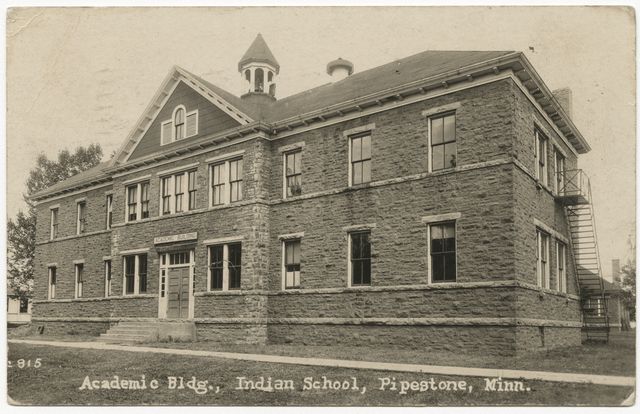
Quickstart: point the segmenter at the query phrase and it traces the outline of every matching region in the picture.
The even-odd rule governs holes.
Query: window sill
[[[246,294],[247,292],[244,291],[240,289],[230,289],[228,290],[212,290],[204,292],[198,292],[194,293],[194,296],[200,297],[213,296],[241,296]]]
[[[92,236],[111,232],[111,230],[98,230],[100,231],[88,232],[80,234],[76,234],[69,236],[60,237],[52,239],[49,239],[44,241],[36,242],[36,245],[40,245],[50,243],[75,239]]]
[[[347,187],[347,190],[356,190],[366,188],[368,188],[372,186],[373,181],[369,181],[369,182],[357,184],[352,184]]]

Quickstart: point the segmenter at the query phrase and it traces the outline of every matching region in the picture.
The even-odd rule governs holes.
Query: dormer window
[[[183,105],[179,105],[174,110],[171,119],[161,123],[161,144],[165,145],[179,140],[197,135],[198,131],[198,110],[187,112],[185,107]]]
[[[180,108],[175,112],[174,121],[174,136],[176,140],[183,139],[184,137],[184,109]]]

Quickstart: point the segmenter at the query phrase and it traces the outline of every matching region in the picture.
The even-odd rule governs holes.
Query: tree
[[[623,293],[623,297],[622,298],[629,310],[630,316],[630,320],[635,321],[636,307],[636,272],[635,259],[630,261],[621,268],[621,281]]]
[[[27,205],[27,212],[19,211],[14,220],[9,219],[7,226],[8,234],[8,289],[21,298],[29,296],[33,287],[33,263],[35,247],[36,225],[36,214],[35,205],[28,197],[54,184],[94,167],[100,163],[103,153],[100,144],[92,144],[87,147],[77,147],[73,153],[65,149],[59,152],[56,160],[50,160],[43,154],[39,155],[36,162],[36,167],[32,169],[26,182],[26,191],[23,196]]]

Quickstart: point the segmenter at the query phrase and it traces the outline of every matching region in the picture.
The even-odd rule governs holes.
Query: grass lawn
[[[524,384],[530,391],[516,392],[492,392],[484,390],[485,382],[482,378],[449,377],[426,374],[415,374],[249,362],[211,358],[151,354],[144,356],[138,353],[58,348],[37,345],[9,344],[9,360],[13,365],[8,370],[8,395],[21,404],[54,405],[247,405],[308,405],[312,406],[343,405],[374,406],[501,405],[618,405],[632,392],[631,388],[528,381]],[[401,381],[427,381],[433,377],[436,383],[443,381],[466,381],[473,391],[410,391],[404,394],[391,390],[380,390],[380,379],[384,377],[395,377],[399,387]],[[152,379],[158,380],[158,389],[130,390],[115,389],[80,390],[86,375],[92,380],[112,380],[115,374],[124,379],[139,380],[143,374],[149,386]],[[238,376],[258,380],[260,376],[293,381],[294,389],[281,391],[237,390]],[[333,380],[350,381],[352,376],[357,378],[358,390],[302,389],[306,376],[320,381],[323,375]],[[202,395],[191,389],[168,389],[168,376],[184,377],[186,381],[193,376],[202,381],[206,380],[212,388]],[[16,368],[18,359],[34,361],[41,357],[41,367]],[[343,358],[352,358],[356,353],[339,355]],[[292,350],[279,347],[280,353]],[[313,347],[306,352],[315,352]]]

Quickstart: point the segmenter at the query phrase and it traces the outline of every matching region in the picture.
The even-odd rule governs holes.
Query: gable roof
[[[245,64],[251,62],[261,62],[270,64],[275,67],[277,74],[280,67],[275,57],[269,48],[261,34],[259,33],[238,63],[238,70],[240,71]]]
[[[269,122],[278,121],[326,107],[335,104],[352,100],[409,83],[485,61],[514,53],[510,51],[426,51],[373,68],[361,72],[357,72],[337,82],[326,84],[282,99],[274,102],[267,111],[264,121]]]
[[[220,109],[235,119],[241,124],[248,124],[254,121],[253,119],[230,102],[229,93],[225,92],[220,88],[215,88],[218,92],[223,91],[226,99],[221,96],[207,85],[203,84],[200,78],[197,78],[187,71],[177,66],[174,66],[164,80],[151,101],[120,148],[116,153],[111,163],[112,166],[126,162],[153,122],[171,95],[171,91],[182,81],[204,97]],[[237,104],[240,99],[231,100]]]
[[[354,74],[334,83],[330,83],[277,100],[260,104],[245,100],[178,66],[173,67],[131,133],[109,165],[111,170],[126,162],[130,154],[140,140],[170,94],[171,89],[181,80],[239,121],[241,126],[227,131],[220,137],[203,137],[197,140],[185,140],[171,149],[175,155],[180,149],[205,144],[205,140],[216,142],[258,130],[273,131],[305,124],[313,117],[323,119],[326,114],[337,113],[342,115],[342,107],[357,107],[364,101],[380,102],[385,96],[403,99],[403,91],[413,91],[408,93],[418,93],[426,83],[446,86],[449,81],[461,81],[475,74],[507,69],[512,70],[579,153],[584,153],[590,149],[587,143],[526,58],[521,52],[505,51],[426,51]],[[273,60],[272,64],[278,65],[262,36],[258,35],[241,61],[247,58]],[[91,182],[95,177],[83,173],[46,190],[47,195],[53,190],[81,184],[84,180]],[[153,160],[141,160],[146,164]]]
[[[109,181],[111,179],[109,174],[105,170],[109,165],[109,161],[99,163],[99,164],[94,167],[74,175],[68,178],[42,190],[41,190],[30,196],[33,199],[40,199],[45,197],[62,191],[82,184],[91,185]]]

